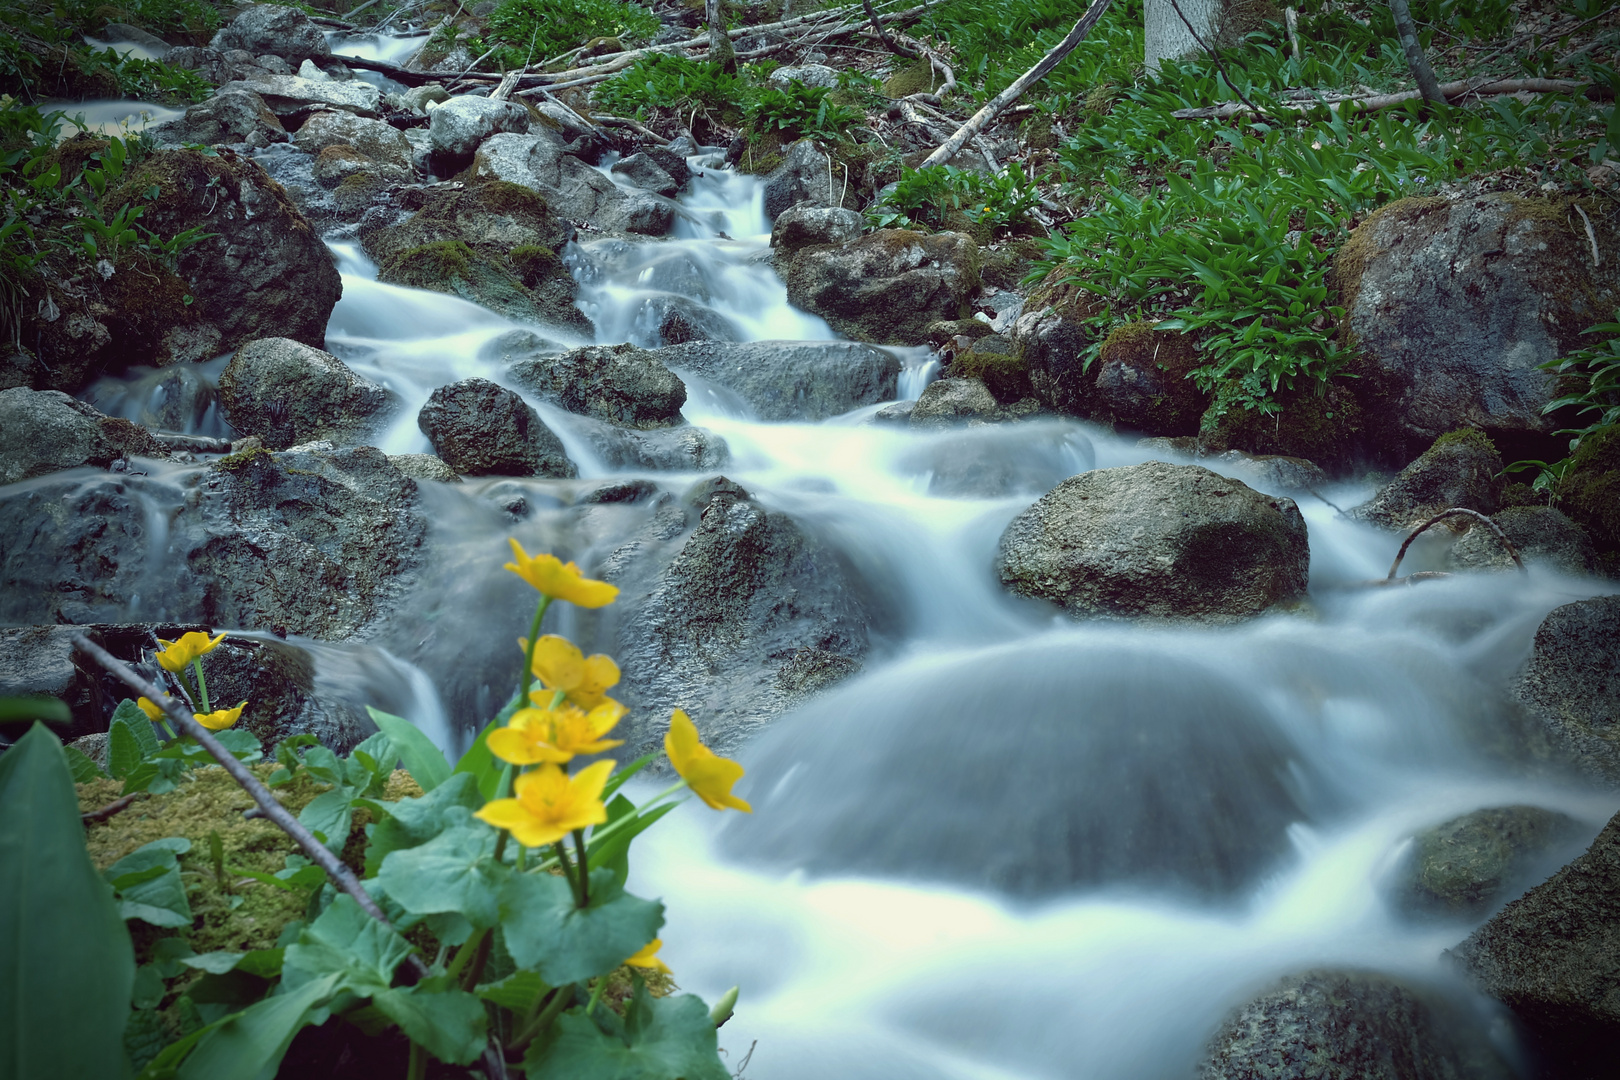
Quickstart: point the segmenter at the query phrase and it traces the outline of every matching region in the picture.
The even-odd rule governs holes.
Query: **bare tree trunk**
[[[1437,78],[1424,53],[1406,0],[1390,0],[1390,7],[1409,66],[1424,102],[1429,105],[1444,104],[1446,100]]]
[[[721,19],[719,0],[706,0],[705,13],[709,35],[709,47],[708,58],[711,63],[718,63],[725,71],[736,71],[735,52],[726,29]]]
[[[1157,71],[1161,60],[1181,58],[1200,51],[1199,39],[1212,42],[1220,35],[1223,14],[1229,0],[1180,0],[1181,15],[1167,0],[1146,0],[1144,18],[1145,44],[1145,62],[1149,71]]]

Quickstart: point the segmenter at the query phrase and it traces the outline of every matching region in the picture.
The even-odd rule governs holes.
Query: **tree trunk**
[[[735,52],[726,29],[721,19],[719,0],[705,0],[705,14],[709,35],[709,47],[708,58],[711,63],[719,64],[724,71],[735,72],[737,66]]]
[[[1390,0],[1390,7],[1409,67],[1423,99],[1429,105],[1445,104],[1446,99],[1441,91],[1439,82],[1424,53],[1406,0]]]
[[[1214,42],[1220,37],[1227,8],[1232,6],[1232,0],[1175,0],[1181,9],[1179,15],[1171,0],[1145,0],[1145,58],[1147,69],[1157,72],[1162,59],[1178,59],[1201,51],[1198,41]]]

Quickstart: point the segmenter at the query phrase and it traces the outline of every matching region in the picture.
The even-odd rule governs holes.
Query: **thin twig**
[[[95,810],[82,814],[81,818],[84,823],[89,823],[105,821],[133,804],[144,793],[131,793]]]
[[[1594,269],[1598,268],[1601,262],[1598,242],[1590,219],[1583,208],[1577,203],[1572,203],[1573,207],[1583,220],[1587,237],[1590,244]]]
[[[1400,565],[1409,547],[1416,537],[1434,525],[1450,517],[1459,516],[1469,516],[1481,521],[1490,528],[1501,542],[1521,572],[1528,572],[1516,548],[1496,522],[1483,513],[1468,508],[1452,508],[1443,511],[1416,527],[1408,536],[1401,546],[1385,581],[1394,581]]]
[[[1389,0],[1389,5],[1409,68],[1426,105],[1445,105],[1446,97],[1419,41],[1407,0]]]
[[[896,43],[889,35],[887,31],[879,20],[870,0],[862,0],[863,6],[873,28],[886,49],[897,56],[914,59],[918,57],[917,53]]]

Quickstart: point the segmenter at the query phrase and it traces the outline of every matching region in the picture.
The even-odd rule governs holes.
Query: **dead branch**
[[[1237,102],[1175,111],[1171,115],[1177,119],[1219,119],[1271,113],[1306,112],[1324,106],[1335,113],[1348,103],[1366,111],[1375,111],[1421,98],[1421,92],[1415,90],[1391,94],[1335,97],[1324,94],[1305,100],[1275,104],[1262,111]],[[1608,88],[1598,84],[1570,79],[1519,78],[1515,79],[1479,79],[1442,84],[1440,92],[1451,104],[1466,98],[1522,93],[1583,93],[1590,97],[1608,97]]]
[[[95,810],[82,814],[80,819],[86,824],[106,821],[132,804],[145,793],[137,792],[122,797]]]
[[[1417,536],[1438,523],[1451,517],[1461,516],[1472,517],[1488,526],[1500,541],[1521,572],[1528,572],[1516,548],[1496,522],[1486,515],[1477,511],[1465,508],[1452,508],[1443,511],[1417,526],[1407,537],[1401,546],[1385,581],[1394,582],[1398,569],[1408,549]]]
[[[918,53],[899,44],[891,38],[888,32],[880,21],[871,0],[862,0],[863,7],[872,27],[886,49],[897,56],[910,59],[918,58]]]

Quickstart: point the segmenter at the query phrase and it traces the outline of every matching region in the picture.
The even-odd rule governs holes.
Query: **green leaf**
[[[481,1055],[486,1041],[486,1013],[482,1002],[470,993],[458,989],[430,992],[418,987],[381,990],[372,996],[373,1006],[393,1020],[408,1037],[441,1061],[464,1065],[470,1064]]]
[[[604,800],[611,798],[622,786],[626,782],[642,770],[660,755],[656,752],[645,755],[617,769],[605,784],[601,797]]]
[[[406,769],[426,794],[443,783],[451,775],[451,768],[444,755],[416,726],[403,718],[368,707],[368,712],[380,730],[391,739]]]
[[[716,1031],[702,1000],[690,994],[654,999],[639,981],[625,1014],[621,1032],[608,1030],[578,1008],[564,1013],[550,1029],[532,1044],[523,1064],[527,1075],[567,1077],[571,1080],[729,1080],[730,1073],[718,1056]],[[614,1027],[607,1010],[598,1010],[599,1018]]]
[[[472,745],[457,763],[453,773],[471,773],[475,778],[485,801],[494,798],[504,766],[487,748],[487,737],[491,731],[505,725],[516,711],[519,704],[519,695],[515,692],[507,703],[487,725],[482,729]]]
[[[0,1074],[9,1077],[127,1077],[123,1035],[128,1018],[135,965],[130,939],[111,892],[88,858],[73,779],[57,738],[37,723],[0,758],[0,896]]]
[[[410,945],[397,931],[366,914],[351,896],[340,893],[321,916],[301,931],[297,943],[286,947],[283,958],[283,985],[300,984],[306,980],[333,975],[340,977],[340,987],[365,997],[389,988],[395,969],[412,950]]]
[[[618,886],[622,888],[628,877],[628,853],[631,842],[679,804],[672,802],[658,806],[599,843],[594,840],[588,845],[589,869],[594,870],[605,867],[610,869]],[[609,821],[593,830],[593,834],[634,811],[634,806],[625,796],[617,796],[609,806]]]
[[[159,744],[150,721],[133,702],[126,699],[120,703],[115,711],[109,727],[109,771],[115,779],[127,779],[141,763],[159,750]]]
[[[498,833],[481,822],[449,829],[423,845],[391,853],[383,861],[377,878],[390,897],[408,912],[419,915],[457,913],[465,917],[475,928],[488,928],[498,923],[497,896],[512,871],[493,857]]]
[[[536,973],[527,971],[518,971],[503,979],[477,988],[476,993],[482,999],[521,1015],[526,1015],[535,1011],[551,986]]]
[[[513,874],[500,896],[500,914],[506,946],[518,967],[535,970],[552,985],[561,986],[609,973],[655,938],[663,922],[663,904],[628,895],[618,884],[613,870],[605,868],[590,872],[590,907],[578,909],[566,878],[544,873]]]
[[[0,697],[0,723],[22,723],[37,720],[49,723],[71,723],[72,715],[67,705],[58,699],[42,695]],[[0,242],[4,242],[4,235],[0,235]]]
[[[185,965],[210,974],[223,974],[236,968],[246,953],[223,951],[215,951],[182,958],[179,962]]]
[[[304,1026],[310,1010],[323,1004],[337,991],[340,979],[334,974],[307,982],[285,993],[268,998],[225,1020],[202,1035],[178,1072],[178,1080],[256,1080],[273,1077],[294,1036]],[[152,1062],[154,1066],[167,1055],[166,1051]]]
[[[299,822],[322,838],[326,847],[335,852],[341,852],[348,840],[352,816],[352,795],[342,787],[322,793],[311,800],[299,814]]]
[[[180,837],[167,837],[148,843],[106,869],[105,876],[117,892],[120,912],[124,919],[138,918],[155,926],[169,928],[189,927],[193,917],[186,894],[177,856],[190,850],[190,841]]]
[[[423,844],[449,827],[464,824],[471,819],[471,813],[482,806],[484,801],[478,790],[476,779],[471,773],[454,773],[424,796],[405,799],[386,805],[387,817],[377,823],[369,842],[366,854],[366,873],[375,876],[384,859],[392,852]]]
[[[73,746],[64,746],[63,750],[75,783],[85,783],[95,779],[109,778],[107,774],[91,758]]]

